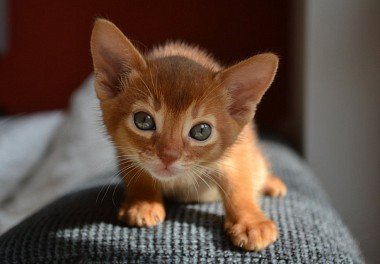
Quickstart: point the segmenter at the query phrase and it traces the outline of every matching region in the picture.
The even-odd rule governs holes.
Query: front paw
[[[260,221],[244,222],[233,222],[226,220],[224,226],[225,230],[229,235],[234,245],[242,248],[249,251],[260,251],[276,241],[277,237],[277,229],[276,224],[272,221],[268,219],[264,219]]]
[[[279,178],[275,176],[269,176],[266,181],[265,185],[263,189],[263,193],[272,197],[281,197],[285,196],[287,192],[287,188],[284,182]]]
[[[159,202],[155,201],[135,201],[131,202],[125,201],[121,206],[119,210],[118,216],[118,220],[125,222],[128,226],[136,226],[140,227],[147,226],[154,226],[159,224],[164,221],[165,217],[165,209],[163,204]]]

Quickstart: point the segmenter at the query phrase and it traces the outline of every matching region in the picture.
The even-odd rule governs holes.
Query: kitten
[[[261,193],[273,196],[283,196],[286,192],[286,186],[280,179],[272,175],[269,166],[258,145],[252,122],[256,108],[263,95],[273,81],[278,65],[278,57],[270,52],[254,56],[228,68],[223,68],[207,54],[199,49],[182,43],[171,43],[157,48],[145,55],[140,53],[114,24],[104,19],[98,19],[93,28],[91,40],[91,49],[96,77],[95,88],[102,109],[104,124],[116,147],[119,161],[119,168],[125,183],[125,196],[119,211],[119,219],[132,226],[154,226],[165,220],[164,197],[182,202],[209,202],[223,200],[226,214],[224,226],[234,245],[250,250],[262,250],[277,239],[277,231],[275,223],[266,217],[259,205],[259,197]]]

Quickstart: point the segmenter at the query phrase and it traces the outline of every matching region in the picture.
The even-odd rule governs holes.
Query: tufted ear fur
[[[231,102],[229,106],[229,111],[232,117],[239,123],[244,124],[253,118],[256,108],[262,97],[271,84],[277,71],[278,63],[278,57],[271,53],[265,53],[254,56],[220,72],[217,76],[223,84],[230,96]]]
[[[132,44],[124,34],[112,23],[104,19],[97,19],[92,30],[91,43],[91,51],[96,79],[95,89],[97,95],[100,100],[106,100],[112,98],[118,94],[120,87],[119,88],[120,77],[131,72],[133,70],[139,71],[146,67],[146,63],[144,59],[137,49]]]

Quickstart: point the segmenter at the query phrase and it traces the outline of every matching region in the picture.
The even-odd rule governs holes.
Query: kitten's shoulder
[[[169,42],[164,45],[155,47],[153,50],[146,55],[147,59],[155,59],[164,57],[177,56],[182,56],[192,60],[201,65],[213,71],[218,71],[222,68],[218,62],[209,54],[205,51],[196,46],[189,45],[180,41],[174,42]]]

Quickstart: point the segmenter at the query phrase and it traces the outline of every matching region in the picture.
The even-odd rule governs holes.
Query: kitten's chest
[[[214,175],[209,174],[202,176],[190,176],[184,177],[174,181],[162,184],[162,191],[165,198],[171,201],[178,202],[183,202],[187,203],[194,202],[211,202],[220,201],[221,199],[218,186],[214,177]]]

